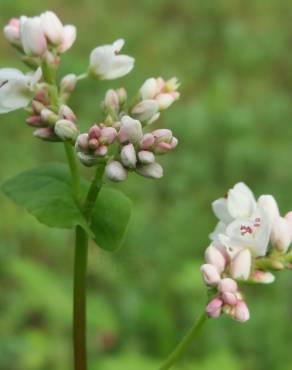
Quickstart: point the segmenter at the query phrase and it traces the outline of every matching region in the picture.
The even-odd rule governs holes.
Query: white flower
[[[118,78],[123,76],[129,73],[133,69],[134,63],[134,58],[126,55],[120,55],[119,53],[122,48],[124,44],[124,39],[119,39],[110,45],[106,45],[95,48],[91,53],[90,58],[90,71],[97,77],[101,79],[109,80]]]
[[[40,68],[33,74],[24,74],[20,71],[16,69],[10,68],[4,68],[0,70],[0,113],[4,113],[26,107],[29,103],[33,97],[36,84],[41,79],[42,73]]]
[[[47,48],[47,43],[43,29],[40,17],[30,17],[22,16],[20,19],[20,38],[23,49],[26,55],[34,55],[41,56],[46,52]]]

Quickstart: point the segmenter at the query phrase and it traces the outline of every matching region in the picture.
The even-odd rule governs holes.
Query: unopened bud
[[[9,22],[4,28],[4,34],[6,38],[10,43],[15,44],[19,44],[20,40],[20,20],[16,18],[12,18]]]
[[[124,143],[128,142],[132,143],[136,143],[140,141],[143,135],[141,122],[132,118],[128,116],[123,116],[121,120],[121,125],[120,130],[118,135],[120,143]]]
[[[101,128],[96,125],[95,125],[91,127],[89,131],[89,138],[91,139],[93,138],[98,139],[100,137],[101,133]]]
[[[251,280],[257,283],[265,284],[269,284],[274,282],[275,281],[275,277],[272,273],[268,271],[256,270],[251,277]]]
[[[272,245],[280,251],[285,253],[288,249],[290,245],[291,241],[291,235],[290,226],[288,222],[285,218],[279,216],[279,217],[275,218],[273,222],[271,236]]]
[[[211,245],[206,249],[205,254],[206,263],[214,265],[218,270],[220,273],[224,271],[226,263],[225,259],[221,252],[215,247],[212,245]]]
[[[76,117],[74,113],[70,107],[66,105],[61,105],[61,106],[59,110],[59,115],[64,119],[74,122],[76,122]]]
[[[137,161],[136,152],[134,147],[133,144],[129,143],[131,144],[126,145],[122,148],[120,156],[121,156],[121,160],[124,166],[130,168],[135,168],[136,166]]]
[[[65,141],[70,141],[75,142],[79,134],[79,131],[74,123],[68,120],[64,120],[64,119],[56,122],[55,127],[55,132],[58,137]]]
[[[76,141],[76,151],[87,151],[89,149],[89,145],[88,134],[86,133],[84,133],[79,135]]]
[[[53,127],[45,127],[47,128],[42,128],[38,129],[33,133],[34,137],[40,138],[41,139],[45,141],[57,142],[61,141],[59,137],[55,134]]]
[[[109,90],[108,90],[105,96],[104,103],[103,101],[104,106],[106,109],[111,111],[112,110],[118,113],[120,104],[119,99],[119,97],[116,91],[112,89]]]
[[[144,165],[139,165],[136,170],[140,175],[146,177],[156,179],[163,177],[163,168],[157,163],[155,162],[150,164]]]
[[[138,152],[138,158],[140,163],[145,164],[150,164],[155,162],[155,156],[152,152],[144,150]]]
[[[108,179],[112,181],[117,182],[124,181],[127,177],[127,170],[123,167],[121,163],[117,161],[112,161],[108,163],[105,169],[105,174]]]
[[[210,301],[206,307],[206,312],[209,317],[216,318],[220,316],[221,315],[221,311],[223,303],[222,300],[217,297],[216,297]]]
[[[218,290],[222,293],[234,293],[237,291],[238,287],[236,281],[230,278],[225,278],[221,280],[218,285]]]
[[[222,292],[222,298],[225,304],[233,306],[236,305],[237,301],[238,301],[236,295],[233,293],[228,292],[224,292],[223,294]]]
[[[217,285],[221,279],[220,276],[220,275],[216,267],[210,264],[203,264],[200,269],[204,280],[206,284],[211,285]]]
[[[154,136],[150,133],[146,133],[142,138],[140,142],[140,145],[141,149],[146,150],[152,147],[155,141],[155,140]]]
[[[42,120],[40,116],[38,115],[33,115],[35,116],[30,116],[30,117],[26,119],[26,123],[30,126],[35,127],[41,127],[42,125]]]
[[[242,301],[238,301],[235,307],[234,318],[236,320],[241,322],[245,322],[249,320],[250,317],[249,310],[245,302],[246,301],[240,300]]]
[[[231,262],[230,267],[231,276],[235,279],[238,279],[247,280],[249,277],[251,269],[251,252],[247,249],[241,249],[236,255]]]
[[[151,99],[147,100],[142,100],[139,104],[135,105],[131,112],[133,116],[143,122],[144,121],[148,121],[152,119],[154,115],[158,112],[158,107],[159,109],[158,103],[154,100],[149,100]]]
[[[107,145],[108,145],[112,144],[115,139],[116,139],[117,135],[117,131],[112,127],[105,127],[101,129],[100,135],[99,139],[100,143]]]
[[[94,156],[89,154],[84,153],[79,151],[79,153],[77,150],[77,156],[81,163],[88,167],[94,166],[97,162],[98,161],[97,157]]]
[[[119,103],[121,106],[126,102],[127,98],[127,93],[125,89],[126,88],[120,88],[116,90],[117,94],[118,94],[119,102]]]
[[[64,77],[63,78],[60,83],[61,92],[65,93],[69,93],[73,92],[76,86],[77,80],[77,76],[74,74],[69,74]]]
[[[50,110],[46,108],[41,111],[41,117],[43,122],[53,124],[57,122],[59,118],[57,114],[56,114]]]

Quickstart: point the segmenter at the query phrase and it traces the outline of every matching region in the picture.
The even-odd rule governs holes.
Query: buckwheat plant
[[[240,285],[253,284],[269,284],[275,281],[274,272],[287,268],[292,269],[292,252],[289,248],[292,241],[292,212],[288,212],[283,218],[280,214],[279,209],[276,201],[272,195],[262,195],[256,200],[251,190],[243,183],[238,183],[228,191],[226,196],[215,200],[212,204],[213,212],[219,221],[215,229],[210,235],[211,243],[205,251],[205,262],[201,267],[202,276],[208,291],[208,302],[204,312],[175,350],[166,361],[161,370],[169,369],[183,354],[197,334],[204,323],[209,318],[217,318],[224,314],[242,323],[250,319],[249,310],[244,296],[240,290]]]
[[[62,164],[47,164],[23,173],[5,182],[2,186],[3,191],[18,204],[24,207],[41,222],[51,227],[66,228],[75,228],[76,238],[75,248],[73,333],[75,370],[86,370],[86,272],[88,245],[88,240],[92,239],[99,247],[108,251],[112,251],[118,248],[124,236],[131,212],[131,204],[127,197],[119,191],[103,185],[106,180],[117,182],[125,181],[130,173],[136,173],[145,178],[160,179],[163,175],[163,169],[158,162],[159,156],[172,151],[178,142],[169,129],[153,129],[151,125],[158,119],[162,111],[169,107],[179,98],[177,79],[149,78],[143,83],[134,99],[129,102],[125,88],[107,91],[101,106],[104,120],[90,124],[84,132],[80,132],[78,116],[72,109],[69,102],[70,97],[82,79],[111,80],[127,75],[134,68],[134,58],[120,53],[124,45],[124,40],[120,39],[110,44],[97,47],[90,53],[88,69],[80,75],[72,73],[60,78],[58,72],[62,55],[72,47],[76,38],[76,28],[72,25],[63,25],[57,16],[51,11],[47,11],[38,16],[14,18],[4,27],[5,37],[19,53],[20,58],[30,70],[26,73],[14,68],[0,68],[0,113],[5,113],[22,108],[29,114],[25,122],[34,129],[34,137],[45,142],[63,144],[69,166]],[[81,165],[91,168],[91,182],[79,175]]]

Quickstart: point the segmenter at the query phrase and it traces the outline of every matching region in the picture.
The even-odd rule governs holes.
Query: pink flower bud
[[[129,144],[127,145],[126,145],[122,148],[120,156],[121,156],[121,160],[124,166],[132,169],[136,167],[137,159],[135,149],[133,145],[134,144]]]
[[[87,151],[89,148],[89,135],[87,133],[83,133],[78,136],[76,143],[76,150],[79,151]]]
[[[45,127],[47,128],[42,128],[35,130],[33,136],[41,139],[45,141],[49,141],[56,142],[61,141],[59,137],[55,134],[54,129],[53,127]]]
[[[119,109],[120,104],[119,97],[116,91],[112,89],[111,89],[107,91],[105,96],[104,103],[105,108],[110,109],[117,112]]]
[[[237,291],[238,287],[236,281],[230,278],[225,278],[221,280],[218,285],[218,290],[222,293],[226,293],[226,292],[230,293],[234,293]]]
[[[21,43],[25,53],[28,55],[33,55],[40,56],[44,54],[47,50],[47,42],[43,30],[40,17],[36,17],[30,18],[23,16],[20,19],[20,35]]]
[[[211,245],[206,249],[205,254],[205,258],[207,263],[215,266],[221,274],[224,271],[226,263],[225,259],[221,252],[215,247]]]
[[[33,127],[37,127],[42,125],[42,120],[40,116],[39,115],[35,115],[33,116],[32,116],[26,119],[26,123],[31,126]]]
[[[59,115],[64,119],[70,120],[70,121],[74,122],[76,121],[76,117],[74,113],[70,107],[66,105],[61,105],[61,106],[59,110]]]
[[[105,169],[105,174],[108,179],[112,181],[117,182],[124,181],[127,177],[127,170],[123,167],[121,163],[117,161],[112,161],[108,163]]]
[[[99,143],[98,139],[93,138],[89,140],[88,143],[88,147],[93,150],[95,150],[99,147]]]
[[[133,116],[143,122],[144,121],[148,121],[152,119],[154,115],[158,112],[158,104],[155,100],[151,100],[149,99],[147,100],[142,100],[139,104],[135,105],[131,112]]]
[[[10,43],[14,44],[18,44],[20,39],[20,20],[16,18],[12,18],[9,22],[4,28],[4,34],[6,38]]]
[[[105,127],[101,129],[101,133],[100,136],[99,141],[103,144],[109,145],[113,143],[117,136],[117,131],[112,127]]]
[[[221,315],[221,311],[223,303],[222,300],[217,297],[210,301],[206,307],[206,312],[209,317],[216,318],[220,316]]]
[[[163,141],[167,142],[171,142],[173,135],[171,130],[167,129],[158,129],[152,132],[152,133],[155,138],[160,140]]]
[[[91,139],[93,138],[98,139],[100,137],[101,133],[101,128],[96,125],[95,125],[91,127],[89,131],[89,138]]]
[[[46,108],[41,111],[41,117],[43,122],[52,124],[56,123],[59,118],[54,112]]]
[[[108,151],[108,147],[104,145],[99,146],[95,151],[94,154],[98,156],[104,156],[106,155]]]
[[[145,164],[150,164],[155,162],[155,157],[153,153],[152,152],[143,150],[143,151],[138,152],[138,158],[140,163]]]
[[[69,93],[73,92],[76,86],[77,80],[77,76],[74,74],[68,74],[61,80],[60,85],[61,91],[65,93]]]
[[[272,273],[268,271],[256,270],[253,274],[251,278],[254,282],[265,284],[269,284],[274,282],[275,281],[275,277]]]
[[[171,95],[173,94],[165,93],[161,93],[163,94],[159,94],[156,98],[157,103],[158,101],[159,108],[160,110],[164,110],[171,106],[175,100],[175,98]]]
[[[221,279],[220,275],[216,267],[210,264],[203,264],[200,269],[204,280],[207,285],[217,285]]]
[[[74,43],[76,39],[77,33],[76,27],[72,25],[67,25],[63,27],[63,40],[61,44],[58,49],[59,52],[63,53],[71,48]]]
[[[249,310],[245,302],[246,301],[241,300],[239,301],[238,301],[235,307],[234,318],[236,320],[242,322],[248,321],[250,317]]]
[[[281,217],[277,217],[273,222],[271,234],[271,241],[274,247],[278,249],[278,250],[282,252],[286,252],[288,249],[290,245],[291,241],[291,230],[289,222],[285,218]]]
[[[239,251],[235,256],[231,262],[230,267],[230,271],[231,275],[234,279],[238,279],[247,280],[249,277],[251,269],[251,254],[248,248]]]
[[[143,165],[139,165],[136,170],[140,175],[146,177],[156,179],[163,177],[163,168],[157,163],[150,163],[152,164]]]
[[[150,148],[154,144],[155,140],[154,136],[150,133],[146,133],[142,138],[140,142],[140,145],[141,149],[146,150]]]
[[[140,141],[143,135],[142,128],[140,121],[132,119],[131,117],[127,116],[123,116],[121,120],[121,125],[120,130],[118,136],[121,143],[129,142],[132,143],[136,143]]]
[[[233,293],[228,292],[224,292],[223,294],[222,292],[222,298],[225,304],[233,306],[236,305],[237,301],[238,301],[236,295]]]

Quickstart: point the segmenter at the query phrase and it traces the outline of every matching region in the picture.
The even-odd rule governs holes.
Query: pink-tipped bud
[[[230,267],[230,271],[231,275],[234,279],[238,279],[247,280],[249,277],[251,269],[251,252],[247,248],[239,251],[235,256],[231,262]]]
[[[135,148],[134,148],[133,144],[129,144],[127,145],[126,145],[122,148],[120,156],[121,156],[121,160],[124,166],[132,169],[136,167],[137,160]]]
[[[61,22],[54,12],[50,11],[47,11],[41,14],[41,20],[42,28],[47,38],[52,44],[59,45],[63,40],[63,26]]]
[[[206,312],[209,317],[216,318],[220,316],[221,314],[222,307],[223,303],[222,300],[217,297],[216,297],[210,301],[206,307]]]
[[[157,162],[145,165],[139,165],[136,170],[140,175],[148,178],[159,179],[162,177],[163,177],[163,169]]]
[[[20,38],[20,20],[16,18],[12,18],[9,22],[4,28],[4,34],[6,38],[10,43],[15,44],[19,44]]]
[[[127,177],[127,170],[123,167],[121,163],[117,161],[112,161],[108,163],[105,169],[105,174],[108,179],[112,181],[117,182],[124,181]]]
[[[282,252],[286,252],[288,249],[290,245],[291,241],[291,231],[289,222],[285,218],[281,217],[277,217],[273,222],[272,226],[271,239],[272,245],[277,249]]]
[[[76,151],[88,151],[89,147],[88,133],[84,133],[79,135],[76,141]]]
[[[212,245],[211,245],[206,249],[205,254],[205,258],[207,263],[215,266],[221,274],[224,271],[226,263],[225,259],[221,252],[215,247]]]
[[[99,139],[100,143],[107,145],[109,145],[113,143],[117,136],[117,132],[115,128],[111,127],[105,127],[101,129],[101,131]]]
[[[205,283],[208,285],[217,285],[221,279],[220,275],[216,267],[210,264],[203,264],[200,269]]]
[[[163,94],[159,94],[156,98],[157,103],[158,101],[159,108],[160,110],[164,110],[171,106],[176,99],[172,94],[168,93],[161,93]]]
[[[60,109],[59,110],[59,115],[64,119],[71,120],[69,121],[76,122],[76,117],[74,113],[70,107],[66,105],[61,105]]]
[[[237,291],[238,287],[236,281],[230,278],[223,278],[218,284],[218,290],[222,293],[234,293]]]
[[[101,129],[96,125],[95,125],[91,127],[89,131],[89,138],[91,139],[93,138],[98,139],[100,137],[101,133]]]
[[[134,144],[139,142],[142,138],[143,134],[141,122],[132,118],[128,116],[123,116],[121,120],[121,125],[120,130],[118,136],[121,143],[129,142]]]
[[[20,19],[20,37],[22,46],[24,50],[25,54],[29,55],[42,56],[47,50],[47,42],[44,33],[40,17],[34,17],[30,18],[23,16]]]
[[[249,310],[245,302],[246,301],[241,300],[239,301],[238,301],[235,307],[234,315],[234,319],[241,322],[245,322],[249,320],[250,316]]]
[[[155,162],[155,157],[153,153],[152,152],[143,150],[143,151],[138,152],[138,158],[140,163],[145,164],[150,164]]]
[[[236,295],[237,294],[227,292],[223,292],[225,293],[222,293],[222,298],[224,302],[226,305],[230,305],[232,306],[236,305],[237,301],[238,301]]]
[[[142,138],[140,142],[140,145],[141,149],[146,150],[152,147],[155,141],[155,140],[154,136],[150,133],[146,133]]]
[[[58,48],[58,52],[59,51],[62,53],[66,51],[71,48],[74,43],[76,39],[77,34],[77,30],[75,26],[71,25],[67,25],[63,27],[63,39],[61,44]]]
[[[256,270],[251,277],[252,281],[257,282],[255,283],[268,284],[272,283],[275,281],[275,277],[272,273],[268,271]]]
[[[42,125],[42,121],[41,116],[37,115],[33,115],[35,116],[30,116],[30,117],[26,119],[26,123],[29,125],[33,127],[38,127]]]
[[[42,128],[38,129],[33,133],[34,137],[36,137],[45,141],[48,141],[57,142],[62,140],[55,134],[54,129],[53,127],[45,127],[47,128]]]
[[[89,140],[88,143],[88,147],[93,150],[95,150],[99,147],[99,143],[98,139],[93,138]]]
[[[102,157],[106,155],[108,152],[108,147],[104,145],[99,146],[95,151],[94,154],[98,156],[102,156]]]
[[[112,110],[118,113],[120,105],[119,97],[116,91],[112,89],[111,89],[106,92],[105,98],[103,103],[105,108],[109,110]]]
[[[77,80],[77,76],[74,74],[69,74],[64,77],[63,78],[60,83],[61,92],[65,93],[69,93],[73,92],[76,86]]]

